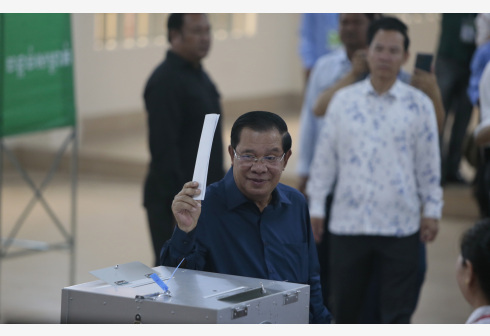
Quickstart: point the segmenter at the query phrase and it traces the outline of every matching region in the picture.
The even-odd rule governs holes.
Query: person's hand
[[[438,86],[436,77],[434,73],[415,68],[411,78],[411,85],[418,89],[422,91],[430,97],[432,98],[440,91]]]
[[[422,218],[421,220],[420,231],[420,237],[421,241],[425,243],[434,241],[437,235],[438,231],[438,219],[432,218]]]
[[[324,230],[324,218],[313,217],[312,216],[311,221],[312,230],[315,242],[317,244],[321,243],[322,241]]]
[[[355,51],[352,57],[351,63],[352,67],[351,71],[357,78],[366,73],[369,71],[367,60],[367,50],[365,49],[360,49]]]
[[[194,201],[193,196],[199,195],[201,191],[198,187],[198,182],[187,182],[184,186],[182,190],[174,197],[172,204],[172,211],[174,215],[178,225],[179,229],[187,233],[191,231],[197,226],[197,222],[199,217],[201,213],[201,201],[195,200]]]

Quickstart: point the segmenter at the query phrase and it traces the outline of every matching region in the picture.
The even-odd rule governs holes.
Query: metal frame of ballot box
[[[168,285],[167,294],[147,273],[135,280],[131,280],[129,275],[117,274],[122,265],[108,267],[110,281],[100,280],[68,287],[62,289],[61,315],[61,324],[74,323],[78,324],[89,323],[105,324],[116,323],[150,323],[223,324],[293,323],[297,324],[309,322],[309,309],[310,289],[309,285],[261,279],[161,266],[149,269]]]

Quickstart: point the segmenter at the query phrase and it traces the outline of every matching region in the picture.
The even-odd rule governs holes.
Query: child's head
[[[461,249],[457,264],[457,280],[461,291],[467,301],[471,304],[475,295],[482,296],[478,299],[485,301],[490,305],[490,217],[477,222],[474,226],[466,231],[462,237],[460,247]]]

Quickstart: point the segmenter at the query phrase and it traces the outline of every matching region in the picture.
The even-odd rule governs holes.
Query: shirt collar
[[[251,201],[243,195],[243,194],[238,188],[235,182],[233,174],[233,165],[228,171],[223,179],[224,183],[226,202],[227,208],[232,209],[237,207],[243,204]],[[276,186],[272,193],[272,199],[270,204],[273,208],[277,208],[281,204],[291,204],[292,202],[282,189]]]
[[[466,324],[470,324],[474,323],[478,321],[480,317],[490,314],[490,306],[481,306],[473,311],[466,322]]]
[[[381,95],[378,94],[375,90],[371,83],[370,76],[369,76],[364,80],[363,85],[363,90],[366,95],[372,95],[382,97],[382,96],[396,98],[401,96],[403,92],[402,87],[402,82],[397,78],[396,80],[389,90]]]
[[[168,49],[166,55],[167,59],[174,63],[178,66],[186,67],[199,71],[202,69],[202,65],[200,63],[198,68],[196,68],[193,64],[176,53],[170,49]]]

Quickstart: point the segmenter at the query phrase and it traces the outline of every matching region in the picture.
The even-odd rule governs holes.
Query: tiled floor
[[[75,264],[70,266],[70,257],[67,251],[55,251],[26,256],[4,259],[0,266],[0,323],[59,323],[61,307],[61,289],[69,284],[70,267],[75,267],[75,284],[96,280],[88,271],[133,261],[139,261],[150,266],[152,262],[150,239],[141,202],[142,181],[148,156],[146,146],[144,129],[137,129],[127,135],[87,138],[82,139],[80,162],[90,165],[90,160],[112,162],[113,174],[98,174],[82,169],[78,180],[76,245]],[[471,310],[459,292],[454,275],[454,266],[458,251],[459,237],[464,230],[473,224],[477,216],[475,204],[468,187],[448,187],[445,191],[446,205],[438,239],[428,246],[428,271],[418,308],[413,319],[413,323],[464,323]],[[7,171],[3,177],[2,201],[2,235],[6,237],[32,194],[16,172]],[[19,231],[17,238],[53,242],[59,241],[62,236],[42,207],[38,203]],[[62,221],[68,221],[70,193],[68,174],[60,173],[45,190],[46,200]],[[294,185],[295,154],[284,174],[283,182]],[[117,173],[117,165],[122,166],[126,163],[134,168],[133,174],[125,177]],[[288,117],[287,121],[293,138],[297,139],[297,117]],[[39,184],[44,176],[42,172],[30,172]],[[224,130],[226,143],[229,137],[229,123]]]

